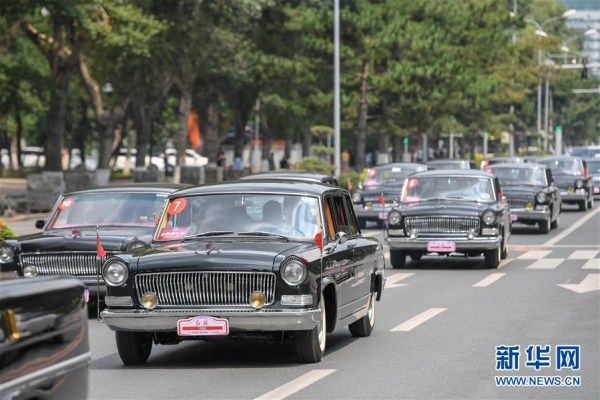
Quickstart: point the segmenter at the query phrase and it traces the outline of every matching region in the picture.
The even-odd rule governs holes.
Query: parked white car
[[[200,155],[193,149],[185,149],[185,166],[204,166],[208,164],[208,158]],[[167,160],[170,165],[175,166],[177,163],[176,153],[177,153],[176,149],[172,148],[167,148],[163,154],[167,154]]]

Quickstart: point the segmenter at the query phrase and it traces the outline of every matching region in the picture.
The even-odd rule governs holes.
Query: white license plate
[[[594,193],[600,193],[600,187],[594,187]]]
[[[430,252],[453,252],[457,249],[456,248],[455,242],[447,241],[431,241],[427,243],[427,251]]]
[[[518,215],[513,213],[511,213],[510,215],[510,219],[513,223],[514,222],[518,220]]]
[[[384,212],[379,212],[379,219],[382,220],[387,220],[388,216],[388,212],[382,211]]]
[[[227,319],[203,316],[194,317],[178,320],[177,325],[177,332],[179,336],[201,336],[224,335],[229,335],[229,322]]]

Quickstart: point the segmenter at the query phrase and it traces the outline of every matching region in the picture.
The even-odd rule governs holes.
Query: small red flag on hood
[[[348,178],[347,182],[347,186],[348,190],[352,190],[353,188],[352,182],[351,182],[349,178]]]
[[[323,235],[321,231],[318,231],[315,236],[314,239],[314,240],[316,244],[319,248],[321,251],[323,248]]]
[[[378,197],[378,201],[384,206],[385,206],[385,200],[383,196],[383,194],[382,194]]]
[[[105,257],[106,255],[106,253],[101,243],[99,235],[99,231],[97,229],[97,236],[96,240],[97,244],[97,257]]]

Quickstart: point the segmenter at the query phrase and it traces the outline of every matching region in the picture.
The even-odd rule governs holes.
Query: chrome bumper
[[[577,189],[577,190],[573,192],[569,192],[561,191],[561,193],[562,201],[567,203],[576,201],[587,200],[588,195],[587,195],[585,190],[583,189]]]
[[[372,208],[366,208],[363,206],[358,204],[354,204],[354,208],[355,214],[358,218],[373,220],[380,220],[379,215],[381,212],[388,213],[392,210],[392,206],[383,208],[382,207]]]
[[[514,214],[519,218],[514,222],[525,221],[545,221],[552,217],[551,216],[550,210],[530,210],[524,208],[520,209],[511,209],[509,213]]]
[[[321,318],[321,311],[317,309],[296,310],[292,309],[268,310],[231,310],[209,309],[141,310],[128,310],[106,309],[101,312],[101,317],[112,330],[119,331],[147,331],[151,332],[168,331],[177,331],[177,320],[197,316],[209,316],[228,319],[231,330],[250,331],[273,331],[308,330],[313,329]]]
[[[423,238],[419,237],[412,239],[409,237],[390,237],[386,238],[386,242],[391,249],[418,251],[422,251],[427,252],[427,243],[433,241],[446,241],[455,243],[456,252],[479,250],[492,250],[498,248],[501,242],[501,236],[496,236],[494,237],[478,237],[471,239],[466,238],[448,237]]]

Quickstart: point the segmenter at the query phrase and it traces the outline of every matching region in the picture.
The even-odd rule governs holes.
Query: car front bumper
[[[567,203],[576,202],[584,200],[587,200],[588,196],[585,190],[586,189],[575,189],[577,190],[571,192],[567,191],[561,191],[562,202]]]
[[[207,309],[137,310],[105,309],[101,313],[101,317],[108,327],[117,331],[177,332],[177,324],[180,319],[198,316],[207,316],[228,319],[230,330],[247,331],[277,331],[310,330],[314,328],[321,319],[321,309],[281,309],[273,310],[269,309],[257,310]]]
[[[551,217],[551,213],[549,209],[545,210],[531,210],[523,208],[510,209],[511,219],[513,214],[518,218],[513,222],[528,221],[546,221]]]
[[[495,236],[491,237],[476,237],[472,239],[461,237],[419,237],[415,238],[405,237],[387,237],[386,241],[390,249],[413,251],[422,251],[427,252],[427,246],[429,242],[435,241],[454,242],[455,244],[455,252],[492,250],[497,248],[501,243],[502,238],[499,236]]]
[[[354,204],[354,208],[355,214],[357,218],[362,219],[375,221],[380,220],[387,220],[387,215],[392,209],[391,205],[384,207],[378,204],[371,207],[366,207],[361,204]]]

